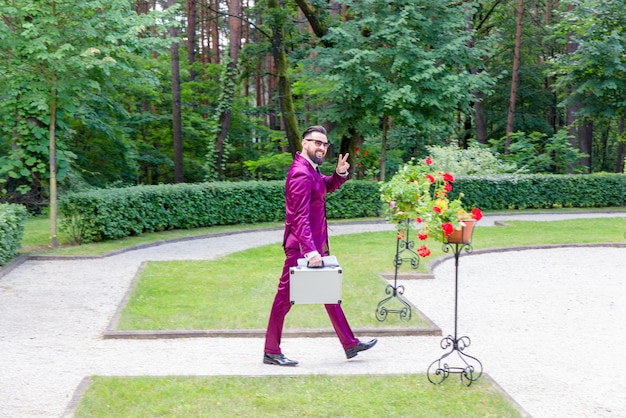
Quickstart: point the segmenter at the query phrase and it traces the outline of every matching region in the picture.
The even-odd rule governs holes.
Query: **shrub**
[[[460,148],[456,142],[446,146],[428,146],[429,156],[434,160],[432,169],[452,173],[457,177],[468,175],[476,175],[499,174],[519,172],[517,165],[514,163],[507,163],[495,152],[477,143],[470,144],[468,148]]]
[[[218,225],[245,224],[282,221],[285,215],[284,196],[284,181],[251,182],[230,183],[225,182],[147,186],[139,186],[117,189],[104,189],[64,195],[59,203],[59,211],[65,217],[60,224],[76,244],[112,239],[117,239],[146,232],[153,232],[174,229],[185,229]],[[364,181],[349,181],[340,190],[328,196],[328,218],[344,218],[374,216],[379,214],[380,203],[376,184]]]
[[[22,205],[10,204],[0,204],[0,265],[4,265],[16,256],[24,231],[24,224],[28,215],[26,208]]]
[[[521,209],[531,208],[536,209],[570,208],[623,206],[626,200],[626,176],[620,174],[601,173],[586,175],[542,175],[538,174],[526,175],[470,176],[457,177],[452,194],[464,192],[464,201],[469,207],[477,206],[484,210]]]
[[[60,224],[75,243],[89,242],[122,238],[130,235],[174,229],[186,229],[219,225],[247,224],[284,221],[284,181],[252,181],[232,183],[223,182],[130,187],[118,189],[106,189],[67,194],[59,200],[59,211],[64,218]],[[479,207],[484,210],[539,208],[588,207],[623,206],[626,199],[626,176],[619,174],[565,175],[508,175],[458,176],[448,198],[456,199],[461,191],[464,195],[463,202],[468,207]],[[380,198],[380,183],[366,180],[351,180],[326,198],[328,219],[374,217],[381,215],[383,204]]]

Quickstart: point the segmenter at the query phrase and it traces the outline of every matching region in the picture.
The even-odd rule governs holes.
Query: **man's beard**
[[[316,157],[318,156],[314,153],[316,152],[310,153],[307,149],[307,152],[309,159],[315,163],[315,164],[320,165],[325,161],[324,157]]]

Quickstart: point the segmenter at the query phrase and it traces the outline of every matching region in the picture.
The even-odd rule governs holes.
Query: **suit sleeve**
[[[341,176],[334,171],[332,176],[323,176],[326,187],[328,193],[332,193],[338,189],[349,179],[349,175],[345,177]]]

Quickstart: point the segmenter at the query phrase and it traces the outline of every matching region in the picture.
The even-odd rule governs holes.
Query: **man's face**
[[[304,155],[316,164],[321,165],[324,161],[325,156],[329,145],[327,137],[323,134],[319,132],[310,132],[306,138],[302,140],[302,148]]]

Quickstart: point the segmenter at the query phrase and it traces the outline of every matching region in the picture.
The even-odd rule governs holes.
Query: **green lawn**
[[[76,412],[74,417],[138,417],[179,417],[183,418],[202,417],[384,417],[518,417],[522,416],[493,382],[484,376],[469,387],[461,385],[457,379],[450,379],[443,384],[435,386],[422,375],[362,375],[340,376],[310,375],[295,377],[172,377],[164,378],[142,377],[138,378],[96,377],[87,390]]]

